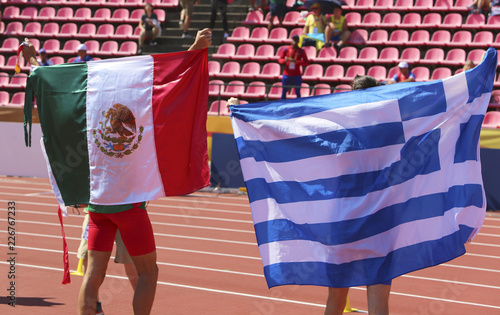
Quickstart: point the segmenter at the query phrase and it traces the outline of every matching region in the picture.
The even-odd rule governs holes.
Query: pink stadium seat
[[[222,69],[216,76],[216,77],[221,78],[233,78],[238,74],[240,73],[240,68],[241,68],[239,63],[234,61],[230,61],[223,64]]]
[[[114,26],[111,24],[103,24],[99,26],[96,33],[93,37],[99,39],[103,39],[114,38]]]
[[[67,63],[72,63],[76,60],[76,56],[74,57],[72,57],[68,59]],[[95,58],[94,60],[96,60]]]
[[[144,5],[143,0],[125,0],[125,6],[135,6],[139,7],[141,6],[143,7]]]
[[[8,6],[7,8],[6,6],[3,12],[2,17],[3,20],[14,20],[18,19],[19,15],[20,15],[20,11],[19,7],[15,6]]]
[[[392,9],[394,4],[392,0],[377,0],[374,7],[372,8],[373,10],[384,11],[388,11]]]
[[[391,12],[384,15],[382,22],[380,25],[380,27],[387,27],[391,28],[392,27],[396,27],[400,25],[401,23],[401,17],[399,13],[395,12]]]
[[[450,29],[456,29],[461,27],[462,23],[462,16],[458,13],[448,13],[444,18],[442,23],[440,27]]]
[[[484,128],[500,128],[500,112],[496,111],[490,111],[485,114],[482,126]]]
[[[449,68],[441,67],[440,68],[436,68],[433,72],[431,77],[430,80],[437,80],[447,78],[451,76],[452,76],[452,72]]]
[[[380,13],[376,12],[367,12],[363,17],[363,18],[362,22],[358,25],[359,27],[370,28],[378,27],[380,25],[381,21],[381,17]]]
[[[133,39],[134,37],[133,32],[133,28],[131,25],[127,24],[121,24],[117,26],[115,33],[113,37],[115,39]]]
[[[137,51],[137,43],[134,41],[126,41],[121,44],[119,51],[115,53],[115,56],[128,56],[135,55]]]
[[[411,69],[411,70],[414,74],[416,79],[416,81],[422,82],[420,81],[428,81],[430,76],[430,73],[429,68],[421,66]]]
[[[221,80],[213,80],[209,81],[209,96],[214,97],[219,96],[224,90],[224,82]]]
[[[439,30],[434,32],[429,42],[430,45],[435,46],[445,46],[449,44],[451,40],[451,35],[449,31],[445,30]]]
[[[427,44],[430,40],[430,36],[428,31],[426,30],[416,30],[418,31],[414,31],[411,36],[408,45],[415,46],[419,46]]]
[[[141,18],[144,13],[144,9],[136,9],[132,11],[129,18],[129,21],[133,21],[138,23],[141,19]]]
[[[220,45],[217,51],[217,52],[212,55],[212,58],[217,59],[231,59],[235,54],[236,49],[234,44],[230,43],[222,43],[224,44]]]
[[[256,78],[259,74],[261,69],[259,63],[255,62],[248,62],[243,65],[243,66],[240,73],[237,73],[235,77],[237,78],[244,79],[252,79]]]
[[[2,70],[7,71],[9,72],[14,71],[16,62],[17,62],[17,56],[15,55],[11,55],[13,56],[10,56],[5,64],[2,68]],[[21,60],[19,62],[22,69],[24,65],[24,58],[21,58]]]
[[[301,86],[300,93],[302,98],[310,96],[310,89],[308,84],[306,83],[302,83]],[[296,93],[295,95],[295,90],[296,89],[292,88],[288,90],[286,98],[297,98]]]
[[[246,17],[244,21],[242,21],[242,24],[245,25],[261,25],[264,19],[263,14],[261,11],[255,10],[256,11],[249,12]]]
[[[221,97],[225,98],[234,97],[239,97],[243,94],[245,90],[245,86],[243,82],[239,80],[235,80],[228,83],[224,92],[221,93]]]
[[[345,2],[345,6],[343,3],[342,8],[345,9],[351,9],[351,10],[355,8],[355,0],[347,0],[343,2]],[[294,4],[290,5],[289,6],[288,2],[292,2],[295,3],[295,1],[293,0],[287,0],[287,6],[291,7]]]
[[[281,54],[283,50],[287,48],[288,47],[290,46],[288,45],[281,45],[283,46],[279,46],[276,51],[275,55],[271,58],[271,61],[278,61]]]
[[[425,28],[427,29],[432,28],[436,28],[440,26],[441,24],[441,16],[439,13],[433,12],[425,15],[423,19],[421,24],[418,26],[421,28]]]
[[[396,0],[396,2],[393,8],[394,10],[401,11],[407,11],[412,9],[413,5],[413,0]]]
[[[114,10],[112,16],[109,20],[109,22],[123,23],[127,21],[129,17],[129,13],[128,9],[122,8],[121,8]]]
[[[260,61],[267,61],[271,60],[271,59],[274,54],[274,47],[271,45],[267,44],[263,44],[258,46],[254,56],[252,58],[253,60]]]
[[[351,34],[348,40],[347,41],[348,44],[357,45],[366,45],[366,43],[368,39],[368,31],[364,29],[355,29]]]
[[[38,35],[41,37],[56,37],[59,33],[59,24],[54,22],[49,22],[51,23],[46,23],[43,27],[43,28],[40,34]]]
[[[40,50],[40,41],[36,38],[31,38],[30,41],[38,52],[39,48]]]
[[[208,67],[209,75],[210,77],[214,76],[220,72],[220,63],[217,61],[208,61]]]
[[[105,5],[111,7],[121,7],[125,2],[125,0],[106,0]]]
[[[271,12],[268,12],[265,17],[261,24],[259,25],[265,25],[267,26],[269,22],[270,18],[270,16]],[[274,24],[274,21],[273,22]]]
[[[257,79],[262,80],[275,80],[280,78],[281,68],[279,64],[271,62],[272,63],[266,63],[262,68],[262,70]]]
[[[7,88],[20,89],[24,89],[26,86],[27,76],[29,76],[25,73],[21,73],[14,75],[10,81],[10,83],[6,86]]]
[[[476,30],[480,28],[485,25],[485,17],[483,14],[477,13],[479,14],[472,14],[468,15],[465,24],[462,25],[462,28],[467,29],[471,29]]]
[[[257,27],[252,30],[250,37],[245,40],[245,42],[256,43],[263,43],[267,41],[269,34],[269,30],[265,27]]]
[[[38,14],[38,9],[34,7],[27,7],[23,9],[21,13],[17,18],[17,19],[26,20],[35,20]]]
[[[347,92],[352,90],[352,89],[351,85],[347,84],[338,84],[334,89],[333,93]]]
[[[349,81],[350,82],[354,79],[356,75],[360,75],[362,76],[366,74],[366,71],[364,67],[360,65],[353,65],[348,68],[347,67],[346,73],[344,79],[345,81]]]
[[[21,34],[23,30],[23,25],[21,22],[13,21],[15,22],[11,22],[8,24],[4,33],[6,35],[12,36],[16,36]]]
[[[315,81],[320,79],[323,75],[323,69],[322,65],[318,64],[309,64],[309,65],[305,67],[302,79],[306,81]]]
[[[408,31],[404,30],[396,30],[392,32],[390,36],[389,41],[387,41],[387,45],[396,46],[401,46],[406,44],[409,40],[409,36]]]
[[[5,56],[0,54],[0,69],[2,69],[5,65]]]
[[[471,10],[468,8],[473,2],[473,0],[456,0],[454,7],[454,9],[464,11],[462,12],[467,12]]]
[[[241,26],[239,26],[235,28],[230,36],[226,39],[231,42],[244,42],[249,37],[250,33],[249,29],[247,27]]]
[[[92,17],[92,13],[90,8],[85,7],[81,7],[76,10],[72,19],[72,21],[81,22],[88,22],[90,21]]]
[[[316,59],[317,52],[316,47],[310,46],[306,46],[301,48],[305,51],[307,57],[310,61],[314,61],[315,57]]]
[[[17,52],[17,48],[19,47],[19,43],[20,44],[18,39],[14,37],[10,37],[12,38],[6,38],[3,42],[2,46],[0,49],[0,53],[12,53]]]
[[[472,40],[472,36],[470,32],[462,30],[457,32],[453,35],[452,41],[446,46],[455,47],[465,47],[469,44],[470,44]]]
[[[396,66],[391,68],[390,67],[388,74],[387,79],[393,79],[395,75],[399,73],[400,72],[398,67]]]
[[[385,80],[387,75],[387,71],[385,67],[376,65],[378,66],[373,66],[368,69],[367,74],[368,75],[373,77],[379,81],[381,81]]]
[[[63,49],[58,52],[61,54],[72,54],[70,55],[76,54],[78,45],[80,45],[80,41],[76,40],[68,40],[70,41],[66,41],[63,47]]]
[[[280,27],[276,27],[272,29],[266,42],[271,43],[277,44],[284,43],[288,43],[289,41],[287,37],[288,36],[288,32],[286,28]]]
[[[483,54],[484,54],[485,50],[483,49],[472,49],[468,54],[467,60],[470,60],[474,62],[475,64],[479,64],[481,62]]]
[[[481,31],[476,33],[472,42],[467,45],[470,47],[475,47],[473,48],[482,47],[488,47],[492,45],[494,37],[492,32],[488,31]]]
[[[83,38],[81,39],[91,38],[95,35],[96,31],[96,25],[92,23],[88,23],[81,25],[81,26],[78,33],[73,36],[76,38]]]
[[[367,45],[381,45],[385,44],[388,40],[388,33],[386,30],[378,29],[371,32],[369,40],[367,41]]]
[[[413,10],[420,11],[420,12],[424,11],[428,11],[432,9],[433,5],[433,0],[416,0],[414,6],[413,5]]]
[[[311,95],[317,96],[318,95],[332,94],[331,93],[331,86],[325,83],[320,83],[318,84],[317,84],[313,87]]]
[[[361,14],[358,12],[349,12],[345,14],[345,19],[346,19],[349,26],[350,27],[359,27],[360,24],[362,20]]]
[[[442,11],[450,11],[453,5],[453,0],[436,0],[431,10]]]
[[[443,60],[445,55],[443,49],[439,48],[432,48],[428,50],[427,50],[423,59],[420,60],[420,64],[423,65],[437,65]]]
[[[8,106],[17,107],[22,107],[24,106],[25,92],[16,92],[12,97],[12,98]]]
[[[301,15],[300,12],[294,11],[290,11],[286,13],[283,21],[283,25],[289,27],[293,27],[301,25],[299,24],[305,25],[305,22],[301,23],[299,23],[299,19],[301,19]]]
[[[419,27],[422,21],[422,19],[419,13],[417,13],[411,12],[413,13],[408,13],[403,17],[402,22],[400,26],[401,27],[409,29],[411,29]]]
[[[5,30],[5,23],[2,21],[0,21],[0,33],[3,33]]]
[[[486,24],[481,27],[484,29],[489,29],[496,30],[500,28],[500,15],[496,15],[494,16],[490,16]]]
[[[248,60],[252,59],[255,53],[255,46],[251,44],[243,44],[238,47],[238,48],[235,55],[234,52],[230,54],[230,58],[234,60]]]
[[[51,20],[58,21],[70,21],[73,17],[73,9],[70,7],[61,7],[57,12],[56,16],[51,19]]]
[[[152,11],[157,15],[158,19],[159,22],[164,23],[166,18],[166,15],[164,10],[162,9],[156,9]],[[179,5],[175,5],[176,7]]]
[[[208,112],[208,115],[214,116],[218,116],[219,114],[222,116],[228,116],[231,114],[230,113],[226,106],[227,102],[228,101],[222,100],[216,100],[212,102],[210,108]]]
[[[295,34],[296,35],[300,36],[303,32],[303,28],[295,28],[291,30],[289,34],[289,38],[290,42],[292,38]]]
[[[323,48],[320,50],[318,55],[316,59],[315,58],[315,62],[319,62],[332,63],[335,59],[337,55],[336,50],[332,47],[326,47],[328,48]]]
[[[7,106],[9,102],[9,93],[5,91],[0,91],[0,106]]]
[[[398,49],[394,47],[385,47],[387,48],[383,48],[381,52],[377,61],[379,63],[394,63],[398,61],[399,53]]]
[[[88,55],[97,53],[100,49],[100,43],[96,40],[89,40],[83,43],[87,46],[87,53],[90,54]]]
[[[281,98],[282,90],[282,83],[280,82],[275,82],[271,87],[268,94],[268,98],[271,99],[279,99]]]
[[[116,52],[117,52],[119,47],[118,42],[114,41],[115,40],[111,40],[109,41],[105,41],[102,45],[100,50],[98,53],[98,55],[107,56],[114,56]]]
[[[10,81],[9,78],[9,74],[6,72],[0,72],[0,88],[4,88],[8,85]]]
[[[455,48],[450,50],[447,54],[445,59],[440,61],[439,63],[440,65],[455,66],[459,66],[464,64],[466,59],[466,53],[464,49],[459,48]]]
[[[344,76],[344,67],[341,65],[334,64],[327,67],[325,71],[325,75],[321,78],[320,77],[320,81],[327,82],[338,82],[342,80]]]
[[[66,23],[64,24],[63,24],[60,31],[59,36],[64,37],[74,37],[74,35],[76,35],[78,30],[77,25],[74,23]]]
[[[373,47],[365,47],[363,48],[362,48],[357,59],[356,58],[356,63],[374,63],[378,56],[378,52],[377,48]]]
[[[65,63],[65,61],[63,57],[59,56],[54,56],[48,59],[52,61],[54,65],[61,64]]]
[[[358,0],[355,7],[355,10],[371,10],[374,6],[374,0]]]
[[[249,99],[261,99],[265,98],[266,94],[266,86],[264,82],[258,81],[253,81],[255,82],[251,82],[247,88],[247,89],[241,96],[242,98]]]
[[[90,21],[96,23],[101,23],[108,22],[111,17],[111,10],[108,8],[100,8],[96,10],[93,17],[92,17]]]
[[[355,60],[357,56],[357,49],[354,47],[342,47],[340,51],[338,56],[335,60],[335,62],[340,63],[349,63]]]

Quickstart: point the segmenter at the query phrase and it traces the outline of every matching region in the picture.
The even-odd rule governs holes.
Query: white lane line
[[[479,254],[470,253],[466,253],[465,256],[470,256],[486,258],[500,259],[500,256],[485,255]]]
[[[500,249],[500,244],[490,244],[484,243],[474,242],[474,241],[468,244],[469,245],[477,245],[484,246],[495,247],[499,247]]]
[[[496,237],[500,237],[500,235],[496,234],[482,233],[478,233],[478,235],[487,236]]]
[[[432,281],[447,283],[449,283],[457,285],[472,286],[486,288],[492,289],[496,289],[500,290],[500,286],[496,286],[486,285],[474,283],[457,281],[453,280],[448,280],[436,278],[423,277],[419,276],[407,275],[403,275],[399,277],[417,279],[421,280]]]
[[[496,273],[500,273],[500,270],[492,269],[481,268],[475,267],[463,266],[450,264],[445,263],[440,265],[440,266],[444,266],[448,267],[465,269],[481,271],[492,272]]]
[[[482,227],[485,228],[483,227],[490,228],[496,228],[500,229],[500,226],[486,225],[484,223]]]

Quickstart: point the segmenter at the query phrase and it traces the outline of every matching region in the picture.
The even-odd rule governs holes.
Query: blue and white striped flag
[[[269,287],[291,284],[345,287],[383,283],[403,274],[449,261],[465,253],[464,244],[472,239],[480,229],[485,215],[485,201],[479,155],[479,137],[481,124],[490,99],[497,63],[496,51],[490,48],[481,64],[473,69],[446,79],[431,82],[403,83],[349,92],[291,100],[231,106],[233,128],[250,202],[257,239]]]

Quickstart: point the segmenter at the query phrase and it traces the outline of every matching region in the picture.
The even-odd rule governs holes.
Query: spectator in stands
[[[192,15],[194,10],[194,4],[195,4],[194,0],[180,0],[180,4],[182,8],[180,16],[180,19],[179,24],[182,29],[183,27],[183,33],[182,38],[192,38],[192,37],[188,32],[191,20]],[[196,5],[200,4],[201,0],[197,0]]]
[[[55,64],[50,60],[49,60],[45,49],[43,48],[42,47],[39,51],[39,54],[40,58],[39,62],[41,66],[50,66]]]
[[[80,44],[77,48],[77,56],[73,63],[83,62],[92,61],[93,59],[92,57],[87,54],[87,48],[85,44]]]
[[[139,23],[139,26],[141,30],[138,41],[138,54],[142,53],[144,43],[148,40],[151,45],[155,45],[157,41],[155,41],[158,36],[160,32],[160,26],[159,22],[158,17],[153,11],[153,5],[149,2],[145,4],[144,11],[146,12],[143,14]]]
[[[490,10],[491,0],[474,0],[470,6],[468,7],[470,10],[470,14],[477,14],[482,13],[487,16]]]
[[[298,99],[301,97],[300,91],[302,83],[302,75],[301,66],[306,66],[310,63],[305,52],[302,48],[299,47],[299,41],[300,39],[298,35],[294,35],[292,38],[292,44],[288,47],[282,50],[278,62],[285,65],[282,78],[282,94],[281,99],[286,99],[286,94],[288,90],[288,86],[295,86],[295,91]]]
[[[402,61],[398,64],[399,72],[399,73],[394,75],[393,78],[387,81],[387,84],[399,83],[404,82],[415,82],[416,80],[414,73],[409,70],[409,66],[407,62]]]
[[[276,16],[278,19],[278,23],[279,27],[283,27],[283,20],[287,11],[286,0],[270,0],[270,17],[268,25],[268,30],[271,30],[273,27],[273,22]]]
[[[318,50],[322,48],[325,42],[325,33],[324,35],[325,28],[328,24],[326,17],[321,13],[321,5],[318,3],[314,3],[310,8],[313,13],[307,16],[305,25],[303,30],[303,34],[301,35],[300,40],[299,47],[307,46],[315,46]]]
[[[220,12],[222,19],[222,23],[224,31],[224,38],[225,38],[229,37],[229,33],[227,19],[227,7],[228,3],[227,0],[211,0],[211,15],[210,20],[209,29],[213,30],[213,29],[215,25],[215,21],[217,16],[217,12]]]
[[[328,24],[325,29],[325,47],[331,46],[331,42],[337,42],[335,46],[337,50],[341,48],[345,42],[349,39],[351,33],[348,29],[348,24],[346,18],[342,14],[342,7],[334,7],[333,15],[328,22]]]
[[[500,15],[500,0],[493,0],[491,1],[490,10],[490,14],[491,16]]]
[[[464,65],[463,67],[463,71],[464,71],[474,68],[476,66],[473,61],[469,60],[467,60]]]

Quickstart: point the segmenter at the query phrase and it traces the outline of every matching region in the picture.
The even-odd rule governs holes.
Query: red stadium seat
[[[390,28],[394,27],[398,27],[401,23],[401,17],[399,13],[395,12],[391,12],[384,15],[382,22],[379,26],[384,28],[385,27]]]
[[[274,54],[274,47],[271,45],[267,44],[263,44],[258,46],[254,56],[252,58],[253,60],[260,61],[270,61]]]
[[[17,56],[15,55],[13,55],[8,58],[6,63],[5,64],[2,68],[2,70],[10,72],[10,71],[14,71],[17,60]],[[21,69],[24,65],[24,58],[22,58],[19,60],[19,64],[21,67]],[[1,56],[3,57],[3,55],[0,55]]]
[[[338,82],[342,80],[344,76],[344,67],[341,65],[334,64],[327,67],[325,71],[325,75],[321,78],[320,77],[320,81],[329,82]]]
[[[245,90],[245,86],[243,82],[239,80],[235,80],[228,83],[224,92],[221,93],[221,97],[226,98],[235,97],[239,97],[243,94]]]
[[[363,19],[361,23],[359,23],[358,27],[371,28],[379,27],[379,26],[381,22],[381,17],[380,13],[376,12],[367,12],[363,17]]]
[[[332,63],[335,59],[337,55],[336,50],[332,47],[328,47],[326,48],[322,48],[319,52],[318,56],[315,60],[315,62],[319,62]]]
[[[54,56],[48,59],[52,61],[54,65],[61,64],[65,63],[65,61],[63,57],[59,56]]]
[[[77,48],[80,44],[80,41],[76,40],[68,40],[70,41],[66,41],[64,45],[62,50],[59,51],[59,54],[76,54],[77,52]]]
[[[304,46],[306,47],[302,47],[302,48],[306,54],[307,58],[311,61],[312,61],[316,58],[317,52],[316,47],[310,46]]]
[[[137,50],[137,43],[133,41],[126,41],[121,44],[119,51],[114,54],[117,56],[131,56],[136,54]]]
[[[420,64],[423,65],[437,65],[444,60],[444,56],[445,56],[443,49],[439,48],[432,48],[428,50],[427,50],[423,59],[420,60]]]
[[[452,76],[452,72],[449,68],[439,67],[441,68],[436,68],[433,72],[431,77],[430,80],[435,80],[444,79],[449,77]]]
[[[393,47],[385,47],[387,48],[383,48],[381,52],[377,61],[379,63],[394,63],[398,61],[399,59],[399,52],[397,48]]]
[[[159,22],[164,23],[166,18],[166,15],[164,10],[162,9],[156,9],[152,11],[157,15],[158,19]],[[176,7],[179,5],[175,5]]]
[[[351,85],[347,84],[338,84],[334,89],[333,93],[347,92],[352,90],[352,89]]]
[[[490,16],[486,24],[481,27],[484,29],[490,29],[495,30],[500,29],[500,15],[496,15],[494,16]]]
[[[484,128],[500,128],[500,112],[496,111],[490,111],[485,114],[482,126]]]
[[[287,37],[288,35],[288,30],[282,27],[277,27],[272,29],[266,42],[271,43],[277,44],[284,43],[288,43],[289,41]]]
[[[263,43],[267,41],[269,34],[269,30],[265,27],[258,27],[253,29],[249,38],[245,39],[245,42],[256,43]]]
[[[266,86],[264,82],[258,81],[253,81],[255,82],[251,82],[247,88],[247,89],[241,96],[242,98],[249,99],[261,99],[265,98],[266,94]]]
[[[312,95],[316,96],[319,95],[331,94],[331,89],[330,85],[323,83],[318,83],[320,84],[316,84],[313,88],[311,94]]]
[[[355,45],[366,45],[366,43],[368,39],[368,31],[363,29],[355,29],[351,34],[348,40],[347,41],[348,44]]]
[[[6,35],[12,36],[16,36],[21,34],[23,30],[23,25],[21,22],[13,21],[15,22],[11,22],[8,24],[4,33]]]
[[[121,8],[114,10],[112,16],[109,20],[109,22],[123,23],[127,21],[129,18],[129,13],[128,9],[122,8]]]
[[[230,61],[223,64],[222,69],[216,76],[216,77],[221,78],[233,78],[238,74],[240,73],[240,68],[241,68],[239,63],[234,61]]]
[[[15,107],[22,107],[24,106],[25,92],[16,92],[12,97],[11,101],[9,102],[8,106]]]
[[[428,31],[426,30],[418,30],[413,32],[408,43],[408,45],[413,46],[419,46],[427,44],[430,40],[430,36]]]
[[[388,11],[392,9],[394,5],[393,1],[391,0],[377,0],[375,3],[374,7],[372,8],[373,10],[384,11]]]
[[[360,65],[353,65],[348,68],[347,68],[344,80],[347,81],[351,82],[356,76],[356,75],[360,75],[362,76],[366,74],[366,71],[364,67]]]
[[[479,14],[472,14],[468,15],[465,24],[461,25],[463,29],[471,29],[475,30],[479,29],[483,26],[485,25],[485,17],[483,14],[477,13]]]
[[[371,10],[374,6],[374,0],[358,0],[354,9],[357,10]]]
[[[461,27],[462,25],[462,16],[458,13],[448,13],[444,18],[442,23],[440,27],[445,28],[452,29],[456,29]]]
[[[393,8],[392,9],[399,11],[406,11],[411,10],[411,9],[413,6],[413,0],[396,0],[396,2]]]
[[[459,48],[455,48],[450,50],[447,54],[445,59],[440,61],[439,63],[440,65],[455,66],[459,66],[464,64],[466,60],[466,53],[464,49]]]
[[[9,78],[9,74],[6,72],[0,72],[0,88],[4,88],[8,85],[10,81]]]
[[[222,80],[213,80],[209,81],[209,96],[213,97],[220,96],[221,93],[223,92],[225,88],[224,83]]]
[[[13,6],[9,6],[5,8],[2,15],[2,19],[5,20],[14,20],[18,19],[19,15],[20,15],[20,11],[19,7]]]
[[[76,56],[74,57],[72,57],[68,59],[67,63],[74,63],[75,59],[76,61]],[[94,60],[96,60],[95,58]]]
[[[0,21],[0,33],[3,33],[5,30],[5,23],[2,21]]]
[[[373,66],[368,69],[367,74],[368,75],[373,77],[379,81],[381,81],[385,80],[387,75],[387,71],[385,67],[376,65],[378,66]]]
[[[73,36],[76,38],[80,38],[84,39],[91,38],[96,34],[96,25],[92,23],[88,23],[81,25],[81,26],[78,33]]]
[[[106,0],[105,5],[111,7],[119,7],[123,6],[123,5],[125,2],[125,0]]]
[[[433,7],[432,6],[431,10],[442,11],[450,11],[453,5],[453,0],[436,0]]]
[[[433,5],[433,0],[416,0],[414,6],[413,5],[413,10],[420,11],[420,12],[424,11],[428,11],[432,9]]]
[[[476,48],[479,47],[488,47],[492,45],[493,43],[494,37],[492,32],[488,31],[481,31],[476,33],[473,40],[469,45],[467,46]]]
[[[234,44],[230,43],[223,43],[223,44],[219,46],[217,52],[212,55],[212,58],[217,59],[231,59],[235,54],[236,49]]]
[[[226,106],[227,102],[228,101],[222,100],[217,100],[212,102],[210,108],[208,112],[208,115],[214,116],[218,116],[219,114],[223,116],[228,116],[231,114],[230,113]]]
[[[282,83],[280,82],[275,82],[271,87],[268,94],[268,98],[271,99],[280,99],[282,94]]]
[[[262,68],[262,69],[261,73],[257,76],[257,79],[262,80],[274,80],[279,79],[281,71],[281,66],[277,63],[266,63]]]
[[[247,15],[245,20],[243,21],[242,22],[243,25],[258,25],[262,24],[264,19],[263,14],[261,11],[254,10],[256,11],[249,12]]]
[[[143,0],[125,0],[125,6],[132,6],[143,7],[144,5]]]
[[[21,13],[17,18],[17,19],[24,20],[36,20],[38,13],[38,9],[34,7],[27,7],[23,9]]]
[[[238,48],[235,55],[234,52],[230,54],[230,58],[234,60],[249,60],[253,58],[255,53],[255,46],[251,44],[243,44],[238,47]]]
[[[429,29],[430,28],[436,28],[440,26],[441,24],[441,16],[439,13],[433,12],[425,15],[423,19],[421,24],[418,26],[421,28]]]
[[[89,22],[92,18],[92,12],[90,8],[85,7],[81,7],[76,10],[72,19],[72,21],[81,22]]]
[[[260,71],[260,67],[259,63],[255,62],[248,62],[243,65],[243,66],[240,73],[236,74],[235,78],[246,79],[253,79],[259,76]]]
[[[335,60],[335,62],[340,63],[348,63],[352,62],[356,59],[357,55],[357,49],[354,47],[342,47],[340,51],[338,56]]]
[[[129,18],[129,21],[133,21],[138,23],[141,19],[141,18],[144,13],[144,9],[136,9],[132,11]]]
[[[7,88],[18,89],[24,89],[26,86],[27,76],[29,76],[25,73],[21,73],[14,75],[10,81],[10,83],[6,86]]]
[[[399,26],[404,28],[411,29],[419,27],[422,21],[422,19],[419,13],[408,13],[403,17],[402,22]]]
[[[387,41],[387,45],[396,46],[401,46],[406,44],[409,40],[409,36],[408,31],[404,30],[396,30],[392,32],[390,36],[389,41]]]
[[[108,8],[100,8],[96,10],[93,17],[92,17],[90,21],[96,23],[100,23],[109,22],[109,21],[111,17],[111,10]]]
[[[127,24],[121,24],[117,26],[115,33],[113,37],[115,39],[134,39],[135,37],[133,34],[133,28],[131,25]]]
[[[12,38],[6,38],[3,42],[2,46],[0,49],[0,53],[12,53],[17,52],[17,48],[19,47],[19,43],[20,44],[18,39],[14,37],[10,37]]]
[[[74,23],[66,23],[62,25],[59,35],[62,37],[73,37],[77,34],[78,28],[76,24]]]
[[[289,37],[288,37],[291,42],[292,37],[295,35],[300,36],[303,32],[303,28],[295,28],[291,30],[289,34]]]
[[[116,52],[117,52],[119,47],[118,42],[117,42],[113,40],[109,40],[111,41],[106,41],[103,43],[99,52],[98,55],[107,56],[114,56]]]
[[[470,60],[476,64],[476,65],[480,63],[482,59],[483,55],[485,51],[484,49],[472,49],[468,54],[467,60]]]
[[[96,33],[93,37],[99,39],[103,39],[114,38],[114,26],[111,24],[103,24],[99,26]]]
[[[456,0],[454,7],[455,10],[459,10],[463,12],[467,12],[470,11],[470,8],[467,8],[472,4],[473,0]]]
[[[430,73],[429,68],[421,66],[410,69],[412,70],[410,71],[414,73],[416,80],[417,81],[428,81],[430,76]]]
[[[351,10],[355,8],[355,0],[346,0],[342,6],[343,9],[351,9]],[[291,7],[294,4],[290,5],[288,3],[290,2],[295,3],[295,0],[287,0],[287,6]]]
[[[208,61],[208,69],[209,75],[210,77],[214,76],[220,72],[220,63],[217,61]]]
[[[470,44],[472,40],[472,36],[470,32],[462,30],[457,32],[453,35],[452,41],[446,46],[455,47],[465,47],[469,45],[467,44]]]
[[[51,23],[46,23],[43,27],[42,32],[38,35],[41,37],[56,37],[59,33],[59,24],[54,22],[49,22]]]
[[[289,27],[293,27],[301,25],[305,25],[305,22],[301,23],[299,23],[300,18],[301,20],[301,16],[300,12],[294,11],[290,11],[286,13],[284,18],[283,21],[283,25]]]
[[[361,25],[362,18],[360,13],[358,12],[349,12],[345,14],[345,19],[346,19],[349,26],[350,27],[359,27],[360,23]]]
[[[5,65],[5,56],[0,54],[0,69],[4,69],[3,68]]]
[[[388,40],[388,33],[386,30],[378,29],[371,32],[369,40],[367,41],[367,45],[381,45],[385,44]]]
[[[355,61],[357,62],[355,63],[374,63],[378,56],[378,52],[377,48],[373,47],[365,47],[361,49],[361,50],[358,57]]]
[[[396,75],[400,72],[398,67],[396,66],[389,69],[387,80],[388,79],[389,79],[393,80],[395,75]]]
[[[451,40],[451,35],[449,31],[445,30],[439,30],[435,32],[434,32],[429,42],[429,45],[434,46],[445,46],[449,44]]]
[[[70,21],[73,17],[73,9],[70,7],[61,7],[57,12],[56,16],[51,19],[51,20],[58,21]]]
[[[0,91],[0,106],[7,106],[9,103],[9,93],[5,91]]]
[[[307,66],[306,66],[303,74],[302,79],[306,81],[315,81],[320,79],[323,75],[323,69],[322,65],[318,64],[311,64]]]
[[[278,61],[279,58],[283,50],[284,50],[288,47],[290,46],[288,45],[283,45],[279,47],[278,47],[275,54],[271,59],[271,61]]]
[[[249,29],[247,27],[241,26],[239,26],[235,28],[230,36],[226,39],[231,42],[244,42],[249,37],[250,33]]]
[[[310,96],[310,89],[308,84],[307,83],[303,83],[302,82],[300,91],[301,97],[301,98]],[[294,88],[292,88],[288,90],[286,98],[297,98],[297,96]]]
[[[87,46],[87,53],[90,54],[94,54],[98,52],[99,52],[100,48],[100,43],[96,40],[89,40],[83,43]]]

